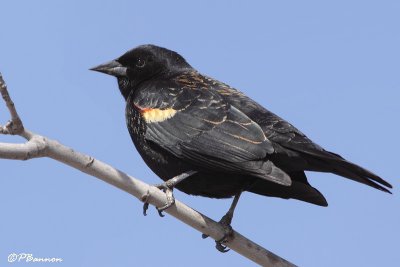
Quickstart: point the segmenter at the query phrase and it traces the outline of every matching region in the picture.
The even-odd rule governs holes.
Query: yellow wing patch
[[[141,112],[143,117],[146,122],[146,123],[150,123],[161,122],[171,118],[177,113],[177,110],[175,110],[171,108],[167,109],[143,109]]]

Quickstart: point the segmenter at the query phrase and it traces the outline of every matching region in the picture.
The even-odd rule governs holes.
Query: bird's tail
[[[311,166],[310,170],[313,171],[313,170],[317,171],[330,172],[367,185],[382,191],[389,193],[392,193],[386,188],[392,188],[392,185],[380,177],[373,173],[353,163],[346,160],[339,155],[331,152],[325,151],[318,151],[317,153],[313,153],[305,152],[308,156],[306,157]]]

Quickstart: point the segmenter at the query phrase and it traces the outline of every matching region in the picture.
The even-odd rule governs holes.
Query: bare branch
[[[18,144],[0,143],[0,158],[6,159],[19,160],[26,160],[34,158],[43,157],[45,156],[46,148],[47,143],[43,137],[36,135],[24,144]]]
[[[11,120],[4,126],[0,128],[0,133],[7,134],[20,134],[23,132],[24,128],[21,120],[15,108],[15,106],[9,95],[6,84],[0,72],[0,91],[3,98],[9,111],[11,116]]]
[[[107,164],[87,155],[77,152],[70,148],[63,145],[58,142],[25,130],[13,103],[10,98],[5,84],[0,73],[0,83],[1,93],[6,103],[11,115],[11,122],[1,128],[0,133],[18,135],[25,137],[29,141],[24,144],[16,144],[0,143],[0,158],[7,159],[22,160],[26,160],[39,157],[48,157],[56,160],[113,185],[143,201],[143,197],[150,191],[149,203],[157,207],[164,205],[166,201],[166,195],[162,191],[120,171]],[[235,230],[233,236],[226,244],[228,247],[254,262],[263,266],[280,267],[291,267],[295,265],[283,259],[243,236]],[[181,202],[176,201],[174,205],[166,210],[167,213],[192,227],[216,240],[220,240],[224,235],[224,230],[221,225],[204,215],[194,210]]]

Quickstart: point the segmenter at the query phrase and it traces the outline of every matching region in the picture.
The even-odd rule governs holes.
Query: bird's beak
[[[100,65],[90,69],[91,70],[100,72],[111,75],[117,77],[124,77],[126,76],[127,68],[122,65],[117,61],[116,60],[112,60],[112,61]]]

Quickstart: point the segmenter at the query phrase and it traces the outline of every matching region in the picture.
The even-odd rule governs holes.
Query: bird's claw
[[[224,229],[224,236],[219,240],[217,240],[215,241],[216,245],[216,249],[222,253],[225,253],[229,251],[231,249],[228,249],[226,245],[223,245],[229,241],[229,240],[233,235],[233,227],[232,229],[231,225],[224,225],[222,222],[221,224],[223,225]]]
[[[148,202],[150,196],[150,192],[148,189],[147,192],[143,197],[142,195],[142,201],[144,202],[143,209],[143,215],[146,216],[147,216],[147,211],[149,207],[149,203]]]
[[[161,207],[157,207],[157,211],[158,211],[160,217],[165,217],[164,213],[162,212],[172,206],[175,202],[175,199],[173,195],[173,191],[167,183],[163,183],[161,184],[153,185],[165,193],[166,193],[167,201],[165,205]],[[144,202],[143,208],[143,212],[144,216],[147,216],[147,211],[149,207],[149,203],[148,202],[150,195],[150,191],[148,190],[146,194],[142,197],[142,201]]]
[[[144,203],[143,208],[143,215],[146,216],[147,216],[147,211],[149,207],[149,203],[145,202],[147,203]]]
[[[228,247],[222,244],[225,242],[216,241],[216,248],[219,252],[224,253],[226,253],[230,251],[230,249],[226,248]]]
[[[232,219],[228,216],[230,215],[226,215],[218,222],[223,226],[224,232],[224,236],[219,240],[217,240],[215,241],[216,245],[216,249],[222,253],[225,253],[229,251],[231,249],[228,249],[226,245],[223,245],[229,241],[229,240],[233,235],[233,229],[231,225],[230,226],[231,220]],[[205,234],[203,234],[202,237],[204,239],[208,238],[209,236]]]

